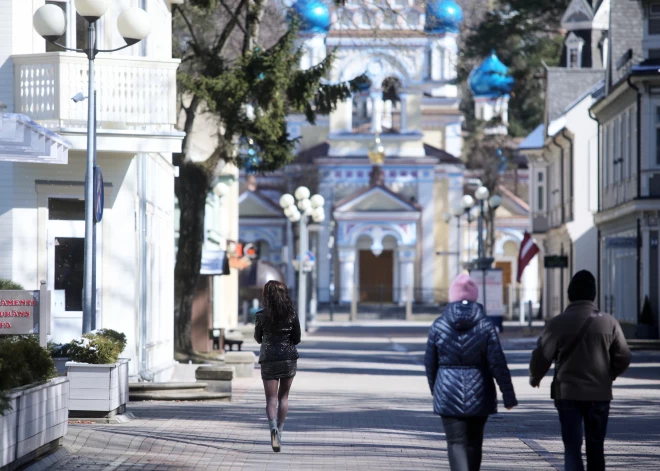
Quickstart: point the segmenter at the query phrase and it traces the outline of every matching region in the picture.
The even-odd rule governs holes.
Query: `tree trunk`
[[[174,308],[175,330],[175,352],[183,354],[192,354],[191,330],[192,324],[192,310],[193,300],[200,274],[202,250],[204,239],[204,230],[205,208],[209,184],[209,176],[202,167],[193,162],[179,162],[179,174],[175,186],[175,190],[179,205],[180,213],[180,219],[179,238],[175,269],[175,304]]]

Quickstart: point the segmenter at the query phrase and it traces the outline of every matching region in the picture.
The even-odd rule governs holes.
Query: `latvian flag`
[[[526,267],[530,262],[540,251],[539,247],[536,244],[529,233],[525,232],[523,240],[521,244],[518,259],[518,265],[517,282],[520,283],[523,272]]]

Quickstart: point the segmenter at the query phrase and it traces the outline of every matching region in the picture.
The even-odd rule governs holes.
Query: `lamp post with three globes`
[[[294,195],[288,194],[282,195],[279,201],[286,217],[293,223],[299,223],[299,251],[298,270],[299,274],[298,285],[298,314],[302,331],[307,331],[306,300],[307,294],[306,275],[305,258],[308,251],[309,240],[308,219],[311,217],[314,222],[320,224],[325,220],[324,199],[321,195],[317,194],[310,196],[311,192],[307,187],[301,186],[296,189]]]
[[[75,8],[79,15],[85,19],[88,25],[87,32],[87,47],[83,49],[69,48],[57,42],[64,34],[67,26],[64,12],[58,5],[46,4],[35,11],[33,18],[33,25],[38,34],[49,42],[67,50],[84,53],[88,59],[88,89],[87,150],[85,192],[85,224],[84,257],[83,308],[82,333],[91,332],[95,308],[93,304],[93,275],[95,263],[94,238],[94,216],[95,144],[96,136],[94,70],[94,59],[99,52],[115,52],[138,43],[150,33],[150,21],[146,12],[138,8],[128,8],[119,15],[117,22],[117,29],[126,42],[125,46],[110,50],[98,50],[96,40],[96,22],[107,12],[112,0],[75,0]],[[73,101],[80,101],[85,98],[78,94]]]

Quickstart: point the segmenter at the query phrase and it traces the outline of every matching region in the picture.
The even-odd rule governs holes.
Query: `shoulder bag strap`
[[[580,330],[573,341],[563,352],[562,363],[566,361],[571,355],[584,338],[589,327],[595,317],[592,313],[588,318],[583,324]],[[555,370],[554,377],[557,378],[558,371],[561,365],[558,361],[559,361],[559,354],[558,352],[555,362]],[[598,313],[595,310],[594,313]]]

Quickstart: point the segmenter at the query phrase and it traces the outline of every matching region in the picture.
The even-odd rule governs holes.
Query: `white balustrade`
[[[180,61],[173,59],[157,59],[142,57],[112,56],[105,57],[100,55],[95,59],[97,99],[97,121],[100,128],[164,131],[172,130],[176,122],[176,71]],[[80,92],[86,93],[88,77],[88,63],[85,55],[72,53],[46,53],[12,56],[14,67],[15,112],[27,115],[49,128],[76,127],[86,127],[87,105],[86,101],[76,103],[70,98]]]

